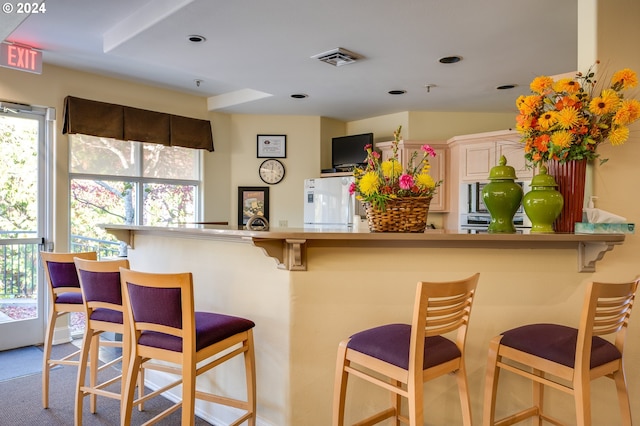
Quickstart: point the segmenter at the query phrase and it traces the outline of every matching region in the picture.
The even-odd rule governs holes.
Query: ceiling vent
[[[334,66],[340,66],[349,64],[353,63],[362,58],[362,56],[343,48],[338,47],[338,48],[312,56],[312,58],[317,59],[323,62],[330,64]]]

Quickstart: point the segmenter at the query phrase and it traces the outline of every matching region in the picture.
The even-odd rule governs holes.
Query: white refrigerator
[[[352,175],[345,177],[330,177],[310,179],[305,179],[304,184],[304,227],[330,226],[337,227],[347,227],[353,225],[353,219],[355,212],[355,196],[349,193],[349,188],[354,179]]]

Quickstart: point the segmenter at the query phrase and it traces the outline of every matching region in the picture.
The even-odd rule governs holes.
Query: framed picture
[[[238,187],[238,228],[244,228],[250,218],[255,215],[262,215],[268,222],[269,218],[269,187]]]
[[[257,158],[286,158],[286,135],[257,135]]]

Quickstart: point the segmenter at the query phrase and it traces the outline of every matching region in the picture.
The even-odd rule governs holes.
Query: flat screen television
[[[364,134],[352,135],[332,138],[332,167],[335,169],[349,170],[356,166],[365,164],[366,155],[365,146],[369,144],[373,145],[373,133],[366,133]]]

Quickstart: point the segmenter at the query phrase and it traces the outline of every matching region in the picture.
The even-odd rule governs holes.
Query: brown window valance
[[[64,114],[63,133],[78,133],[118,139],[162,144],[169,146],[177,146],[214,151],[213,141],[210,121],[180,116],[96,101],[67,96],[64,105]]]

